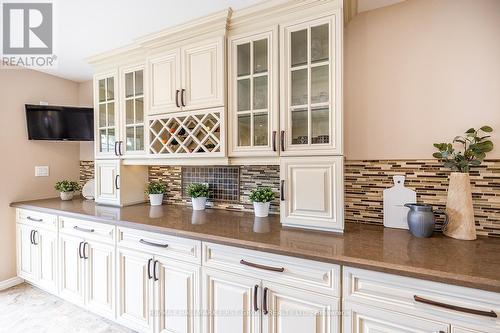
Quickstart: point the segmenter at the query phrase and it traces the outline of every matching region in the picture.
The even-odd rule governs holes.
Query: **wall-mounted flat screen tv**
[[[28,133],[28,140],[54,140],[77,141],[94,141],[94,131],[93,108],[35,105],[25,104]]]

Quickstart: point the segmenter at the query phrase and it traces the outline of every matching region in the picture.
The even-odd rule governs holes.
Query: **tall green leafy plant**
[[[435,143],[433,146],[439,150],[433,154],[434,157],[443,161],[445,166],[455,172],[468,173],[471,167],[480,165],[486,156],[487,153],[493,150],[493,142],[489,139],[491,135],[487,135],[494,130],[489,126],[483,126],[478,130],[471,128],[466,131],[464,136],[456,136],[451,143]],[[458,145],[459,148],[455,149]]]

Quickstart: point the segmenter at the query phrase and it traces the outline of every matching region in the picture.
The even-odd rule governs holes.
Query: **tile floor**
[[[0,292],[0,333],[85,333],[89,332],[96,333],[131,333],[132,331],[101,317],[91,313],[81,308],[43,291],[28,284],[24,283]]]

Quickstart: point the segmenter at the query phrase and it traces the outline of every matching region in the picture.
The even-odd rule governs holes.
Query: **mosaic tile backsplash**
[[[437,160],[371,160],[367,161],[345,161],[345,218],[347,222],[383,225],[383,190],[393,185],[392,176],[398,174],[406,175],[406,186],[416,190],[418,202],[431,204],[437,209],[445,209],[449,172]],[[192,181],[201,182],[206,178],[211,185],[210,177],[220,172],[225,181],[219,181],[220,191],[215,191],[211,200],[215,208],[245,211],[253,211],[252,205],[248,197],[252,188],[259,186],[270,186],[278,195],[279,191],[279,166],[199,167],[149,166],[149,180],[161,180],[169,186],[164,199],[165,203],[190,205],[190,199],[183,195],[187,177]],[[478,234],[500,238],[500,160],[489,160],[470,171],[473,194],[473,200]],[[80,166],[80,182],[93,178],[93,161],[81,161]],[[271,213],[279,213],[279,201],[278,196],[271,205]],[[440,229],[443,217],[438,218],[437,230]]]
[[[391,160],[372,160],[368,161],[345,161],[345,214],[346,222],[377,224],[383,224],[383,190],[393,185],[392,175],[406,175],[405,186],[414,189],[417,193],[417,202],[432,204],[436,209],[445,209],[448,184],[449,170],[445,168],[436,160],[417,160],[413,161]],[[500,160],[490,160],[484,162],[481,166],[473,168],[470,173],[472,188],[476,227],[478,234],[496,237],[500,237]],[[441,228],[443,217],[437,219],[437,229]]]
[[[187,187],[193,183],[208,183],[210,189],[209,200],[223,201],[232,203],[239,202],[239,167],[215,166],[211,167],[182,167],[181,174],[182,187],[182,193],[184,198],[188,198]]]

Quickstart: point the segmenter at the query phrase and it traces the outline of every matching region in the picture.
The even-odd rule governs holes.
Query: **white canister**
[[[72,200],[74,196],[74,191],[70,191],[72,192],[60,192],[60,196],[61,200],[65,201]]]
[[[149,197],[151,206],[158,206],[162,205],[163,199],[164,194],[149,194]]]
[[[207,198],[205,197],[200,197],[196,198],[192,198],[192,206],[193,210],[204,210],[206,205]]]
[[[257,217],[267,217],[269,214],[270,202],[253,202],[254,210],[256,218]]]

